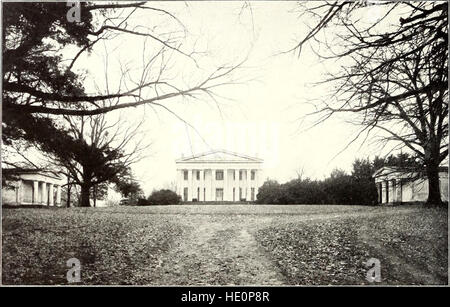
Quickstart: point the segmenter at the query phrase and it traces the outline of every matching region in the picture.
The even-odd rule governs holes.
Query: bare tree
[[[213,88],[227,84],[227,77],[241,64],[219,66],[187,85],[180,86],[164,77],[170,70],[164,57],[174,53],[185,57],[194,63],[199,72],[203,70],[198,67],[196,55],[201,53],[194,50],[184,51],[182,40],[183,36],[177,35],[181,30],[184,34],[186,30],[178,18],[166,10],[150,6],[145,2],[128,2],[124,4],[94,4],[82,2],[81,8],[82,23],[73,25],[65,20],[67,8],[64,3],[7,3],[7,7],[3,32],[4,49],[3,54],[3,93],[4,99],[3,110],[7,118],[19,113],[69,115],[95,115],[115,110],[147,104],[168,109],[162,102],[175,97],[193,97],[200,94],[213,95]],[[72,70],[77,60],[100,42],[110,40],[119,35],[137,36],[161,46],[152,57],[145,59],[139,80],[133,81],[126,70],[124,77],[130,77],[128,87],[125,82],[121,82],[115,91],[104,89],[97,95],[85,94],[79,75]],[[165,33],[155,33],[150,29],[141,25],[133,25],[130,21],[132,16],[141,11],[148,11],[149,17],[156,13],[167,17],[181,29]],[[60,65],[65,61],[60,55],[66,46],[78,46],[79,50],[67,65]],[[50,19],[44,23],[31,18],[36,14]],[[102,102],[115,98],[116,103],[102,106]],[[53,27],[60,25],[60,33],[55,34]],[[157,74],[148,74],[150,65]],[[46,39],[53,41],[46,44]]]
[[[429,184],[428,205],[438,205],[442,203],[440,194],[439,175],[439,165],[448,157],[448,6],[446,2],[401,2],[391,3],[381,2],[379,9],[384,12],[375,23],[369,24],[364,20],[364,14],[371,14],[372,5],[368,7],[362,2],[322,2],[313,4],[308,4],[303,8],[304,12],[317,17],[318,21],[302,41],[292,49],[300,52],[307,42],[320,58],[340,63],[339,71],[330,73],[319,85],[327,85],[330,89],[330,94],[315,103],[316,110],[310,114],[316,116],[315,125],[338,113],[350,113],[351,122],[362,126],[357,137],[365,135],[366,139],[375,132],[382,137],[383,142],[396,143],[395,149],[406,148],[413,153],[422,161]],[[387,18],[399,17],[397,24],[393,26],[387,26]],[[333,44],[329,43],[329,28],[333,28]]]
[[[64,151],[56,152],[51,157],[67,170],[66,175],[70,179],[70,183],[80,186],[81,190],[81,206],[90,206],[89,200],[91,193],[91,189],[105,183],[117,183],[130,172],[130,166],[139,161],[144,157],[144,152],[151,145],[145,139],[145,135],[139,130],[143,121],[133,125],[126,125],[124,120],[120,118],[114,121],[107,119],[105,114],[95,116],[85,117],[63,116],[70,127],[69,131],[75,141],[69,144],[73,147]]]

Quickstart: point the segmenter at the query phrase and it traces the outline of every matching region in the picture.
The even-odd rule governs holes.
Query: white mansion
[[[262,179],[261,168],[263,160],[256,158],[221,150],[209,152],[176,160],[177,170],[177,194],[181,196],[183,201],[254,201],[258,193],[258,189],[262,183]]]

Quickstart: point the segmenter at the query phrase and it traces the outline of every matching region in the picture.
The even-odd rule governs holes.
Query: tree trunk
[[[439,165],[438,165],[431,163],[429,164],[428,164],[426,168],[428,183],[429,190],[428,193],[428,198],[426,204],[427,207],[442,206],[443,204],[442,200],[441,199],[440,187],[439,178]]]
[[[96,207],[97,193],[97,186],[96,185],[93,187],[94,191],[94,201],[93,199],[94,203],[94,207]]]
[[[71,197],[71,184],[68,184],[67,187],[67,201],[66,205],[68,209],[70,207]]]
[[[88,185],[82,185],[81,188],[81,201],[80,206],[83,207],[90,207],[90,186]]]

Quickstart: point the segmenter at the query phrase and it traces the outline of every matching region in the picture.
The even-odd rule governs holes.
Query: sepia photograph
[[[172,299],[178,303],[276,302],[275,288],[310,286],[448,286],[448,141],[448,1],[386,1],[382,0],[328,1],[13,1],[3,0],[1,6],[2,57],[1,140],[1,286],[140,286],[181,289]]]

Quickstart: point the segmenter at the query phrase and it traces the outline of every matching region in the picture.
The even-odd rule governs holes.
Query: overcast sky
[[[378,149],[367,144],[362,146],[357,142],[340,153],[355,135],[356,128],[344,122],[343,118],[334,118],[308,131],[308,121],[301,123],[300,119],[312,108],[304,102],[324,95],[324,88],[313,88],[310,83],[320,80],[330,63],[324,66],[308,49],[304,49],[300,57],[293,53],[278,55],[283,51],[290,49],[308,31],[304,23],[312,22],[298,16],[296,2],[251,2],[251,10],[240,2],[225,1],[221,2],[189,2],[188,7],[184,2],[166,3],[151,3],[155,7],[164,8],[176,15],[189,31],[184,46],[185,50],[195,49],[208,52],[201,55],[199,62],[201,69],[207,71],[215,65],[237,63],[248,55],[245,65],[233,76],[241,83],[226,86],[218,91],[221,96],[214,101],[205,97],[199,100],[174,99],[163,103],[192,126],[187,125],[163,109],[145,107],[121,110],[110,116],[124,116],[131,124],[144,119],[145,140],[152,143],[147,157],[132,167],[147,194],[155,188],[165,187],[175,180],[175,159],[213,149],[223,149],[263,158],[265,177],[283,182],[295,177],[298,170],[303,168],[304,176],[320,179],[328,175],[335,167],[349,171],[354,158],[372,156],[380,153]],[[75,69],[88,69],[87,88],[91,88],[94,80],[102,89],[105,81],[105,54],[108,54],[108,81],[110,85],[118,82],[121,75],[119,63],[135,63],[137,68],[143,59],[143,38],[123,35],[105,44],[97,45],[91,55],[79,60]],[[190,60],[182,56],[174,55],[172,72],[182,75],[182,80],[194,78],[196,68]],[[146,26],[163,25],[158,31],[165,30],[163,22],[147,12],[133,18],[132,23]],[[159,48],[156,42],[145,45],[149,53]],[[373,10],[368,19],[377,15]]]

